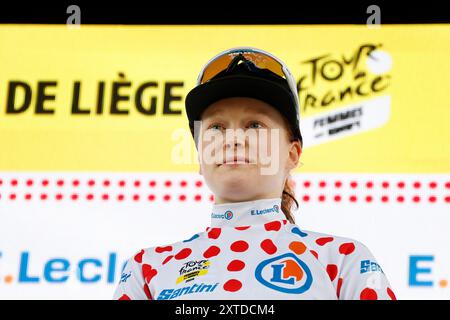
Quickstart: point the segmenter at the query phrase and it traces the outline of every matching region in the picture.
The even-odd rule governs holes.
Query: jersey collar
[[[281,209],[281,198],[272,198],[270,199],[261,199],[249,201],[224,203],[225,204],[213,204],[211,218],[211,227],[227,227],[246,226],[265,223],[270,221],[287,219]]]

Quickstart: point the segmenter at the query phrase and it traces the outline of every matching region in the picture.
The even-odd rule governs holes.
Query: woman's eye
[[[220,130],[224,127],[222,125],[218,124],[213,124],[209,126],[208,129],[216,129]]]
[[[256,121],[252,121],[254,122],[251,122],[249,126],[250,128],[254,128],[256,129],[264,127],[262,125],[262,124]]]

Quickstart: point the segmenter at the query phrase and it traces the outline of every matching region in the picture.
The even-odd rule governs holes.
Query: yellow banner
[[[301,127],[305,142],[301,172],[389,172],[438,173],[450,171],[449,141],[450,97],[447,92],[450,82],[450,25],[383,25],[377,29],[354,25],[300,26],[83,26],[75,30],[62,25],[1,25],[0,30],[0,171],[86,171],[198,171],[196,151],[191,139],[184,109],[184,97],[194,85],[199,71],[206,61],[219,52],[231,47],[248,45],[269,51],[286,62],[298,82],[301,105]]]

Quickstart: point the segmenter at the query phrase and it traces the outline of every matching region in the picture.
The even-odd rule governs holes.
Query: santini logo
[[[233,218],[233,214],[232,212],[228,210],[229,211],[227,211],[223,214],[216,214],[212,213],[212,218],[218,219],[222,219],[231,220]]]
[[[270,208],[259,210],[251,210],[251,215],[261,215],[273,212],[279,213],[279,209],[278,205],[275,205],[271,208]]]

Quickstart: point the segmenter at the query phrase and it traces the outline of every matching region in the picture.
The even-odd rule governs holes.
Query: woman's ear
[[[300,157],[302,152],[302,148],[300,142],[297,140],[295,140],[291,142],[291,145],[289,151],[289,156],[290,170],[295,169],[298,165]]]

